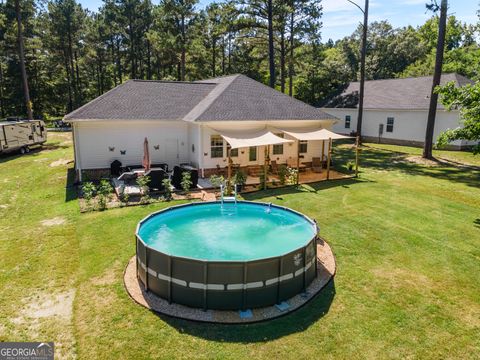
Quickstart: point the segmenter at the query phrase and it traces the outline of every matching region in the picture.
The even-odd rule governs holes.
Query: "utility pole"
[[[357,134],[356,134],[359,138],[361,144],[361,137],[363,117],[364,90],[365,80],[365,71],[366,53],[367,43],[368,21],[368,16],[369,0],[365,0],[365,4],[363,9],[357,4],[350,0],[346,0],[356,6],[364,15],[363,25],[362,30],[361,55],[360,68],[360,81],[359,98],[358,107],[357,130]]]
[[[273,27],[273,4],[272,0],[268,0],[267,3],[268,30],[268,37],[269,59],[269,67],[270,79],[269,84],[271,88],[274,88],[276,80],[275,73],[275,67],[274,46],[274,42],[273,38],[274,34]]]

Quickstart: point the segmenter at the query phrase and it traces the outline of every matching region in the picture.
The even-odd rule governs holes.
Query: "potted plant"
[[[354,162],[350,161],[348,163],[347,161],[347,165],[346,163],[348,169],[350,172],[353,171],[355,164]]]
[[[236,186],[237,184],[237,190],[238,192],[242,191],[244,185],[245,185],[247,178],[247,177],[246,173],[241,170],[238,170],[235,174],[233,178],[233,181]]]

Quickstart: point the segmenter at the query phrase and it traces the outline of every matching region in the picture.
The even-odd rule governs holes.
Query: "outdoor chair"
[[[312,160],[312,171],[318,173],[322,172],[322,162],[320,158],[318,157],[313,157]]]
[[[156,190],[160,191],[164,190],[163,180],[167,178],[168,178],[168,174],[161,168],[155,168],[157,169],[152,169],[145,173],[145,176],[149,176],[150,177],[149,188],[152,190]]]
[[[150,166],[150,168],[160,168],[164,170],[164,171],[168,173],[169,170],[168,165],[167,163],[152,163]]]
[[[126,167],[127,171],[129,172],[133,172],[135,170],[140,170],[144,168],[143,165],[129,165],[127,166]]]
[[[296,169],[297,167],[297,160],[295,159],[288,159],[287,161],[287,165],[288,167]],[[299,165],[299,169],[300,171],[305,170],[306,166],[304,163],[303,165],[300,161]]]
[[[183,166],[176,166],[174,167],[172,176],[171,180],[173,186],[177,189],[181,189],[181,185],[182,177],[183,172],[189,172],[191,176],[191,179],[190,179],[192,183],[190,189],[194,189],[197,188],[199,174],[198,176],[198,169],[195,168],[191,166],[187,166],[185,165]]]
[[[124,172],[119,176],[117,180],[121,180],[122,181],[127,185],[132,185],[136,184],[137,174],[133,172]]]
[[[119,160],[115,160],[111,163],[110,168],[110,172],[111,176],[118,177],[121,173],[122,168],[122,164]]]
[[[272,174],[278,174],[279,170],[279,168],[277,163],[274,159],[272,162],[271,160],[271,170]]]

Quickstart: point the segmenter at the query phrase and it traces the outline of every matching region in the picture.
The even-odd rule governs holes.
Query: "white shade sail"
[[[300,129],[296,130],[280,130],[298,140],[306,141],[311,140],[326,140],[333,139],[331,140],[344,139],[348,139],[353,137],[351,137],[335,133],[326,129],[315,129],[307,130]]]
[[[293,140],[285,139],[275,135],[270,131],[266,129],[255,132],[248,131],[242,132],[243,131],[227,132],[215,130],[225,139],[232,149],[255,146],[260,146],[273,145],[293,142]]]

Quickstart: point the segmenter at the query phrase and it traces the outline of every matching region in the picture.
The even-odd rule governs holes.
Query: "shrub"
[[[166,178],[162,180],[162,184],[164,188],[164,196],[165,200],[170,201],[172,198],[172,189],[171,180],[167,178]]]
[[[225,183],[225,180],[223,176],[221,175],[211,175],[209,179],[210,182],[214,188],[218,188]]]
[[[143,203],[147,203],[149,201],[149,197],[150,189],[148,185],[150,181],[151,180],[149,176],[139,176],[136,181],[137,185],[140,187],[142,196],[141,197],[140,201]]]
[[[288,175],[287,166],[285,165],[280,165],[278,169],[278,174],[280,185],[285,185],[286,181],[287,173]]]
[[[82,185],[82,190],[84,200],[85,199],[87,206],[90,206],[91,202],[91,201],[95,195],[96,191],[96,189],[95,185],[91,182],[86,182]]]
[[[191,176],[190,172],[186,171],[182,173],[181,185],[182,189],[185,194],[188,194],[192,185]]]
[[[287,167],[287,171],[286,182],[288,185],[293,185],[297,183],[298,174],[298,170],[294,168]]]
[[[211,184],[215,187],[219,187],[224,184],[225,180],[223,176],[221,175],[211,175],[209,179]]]
[[[124,191],[121,195],[120,199],[123,203],[128,204],[129,200],[129,194]]]
[[[264,189],[268,188],[266,186],[266,181],[265,174],[262,172],[263,173],[259,174],[260,187],[260,189]]]
[[[102,210],[106,209],[106,206],[111,194],[113,190],[113,188],[108,180],[104,179],[100,182],[99,188],[98,186],[99,202],[98,200],[100,210]]]

